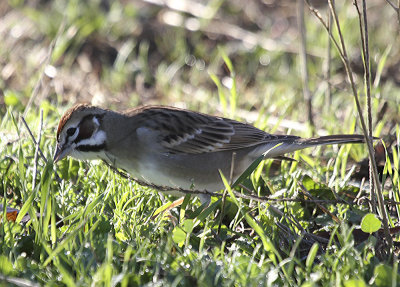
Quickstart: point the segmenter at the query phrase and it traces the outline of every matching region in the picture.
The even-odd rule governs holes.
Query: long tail
[[[364,143],[366,138],[362,135],[347,135],[343,134],[341,135],[335,135],[325,136],[314,138],[305,139],[301,138],[297,140],[298,143],[302,145],[310,146],[321,145],[340,144],[351,143]]]
[[[309,139],[301,138],[282,138],[272,141],[271,141],[254,151],[253,155],[259,155],[264,154],[266,158],[274,158],[279,157],[285,154],[310,147],[321,145],[343,144],[354,143],[361,143],[365,142],[365,137],[362,135],[331,135],[329,136],[325,136],[314,138],[307,138]]]

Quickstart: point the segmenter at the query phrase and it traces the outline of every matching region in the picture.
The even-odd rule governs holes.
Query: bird
[[[159,190],[177,191],[178,195],[183,191],[196,193],[221,191],[224,187],[221,174],[234,181],[258,158],[279,158],[288,153],[314,146],[337,144],[360,143],[366,141],[363,135],[350,135],[342,134],[310,138],[303,138],[293,135],[280,135],[267,133],[249,124],[222,117],[214,116],[194,111],[165,106],[141,106],[123,112],[119,112],[86,104],[77,104],[65,112],[59,121],[56,138],[56,147],[53,160],[55,164],[68,156],[81,160],[102,160],[113,167],[125,171],[140,184],[149,185]]]

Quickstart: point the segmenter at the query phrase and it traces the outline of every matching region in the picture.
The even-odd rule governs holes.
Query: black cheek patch
[[[106,145],[104,142],[103,144],[97,145],[84,145],[78,146],[77,145],[76,150],[83,152],[98,152],[102,150],[106,150]]]

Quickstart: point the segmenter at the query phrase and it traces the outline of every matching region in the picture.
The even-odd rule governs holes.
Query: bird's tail
[[[281,138],[270,142],[266,145],[260,146],[260,148],[254,151],[254,155],[259,155],[264,154],[265,158],[274,158],[279,157],[285,154],[310,147],[321,145],[343,144],[354,143],[361,143],[365,142],[365,137],[362,135],[331,135],[329,136],[325,136],[313,138],[300,138],[296,137],[290,138]]]
[[[357,143],[361,143],[365,142],[365,138],[364,135],[347,135],[341,134],[343,135],[336,135],[324,136],[315,138],[311,138],[307,139],[299,138],[297,141],[298,144],[307,146],[326,145],[336,144]]]

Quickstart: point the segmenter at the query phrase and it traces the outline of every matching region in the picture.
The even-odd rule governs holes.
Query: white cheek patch
[[[78,145],[76,146],[84,146],[88,145],[89,146],[96,146],[100,145],[104,143],[106,139],[106,133],[103,131],[98,131],[91,137],[87,139],[80,141]]]

